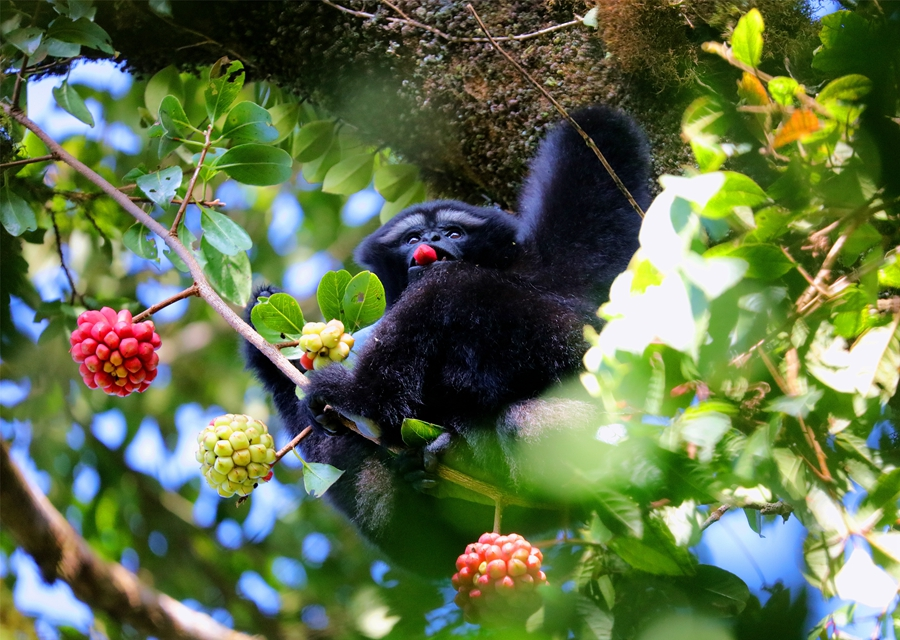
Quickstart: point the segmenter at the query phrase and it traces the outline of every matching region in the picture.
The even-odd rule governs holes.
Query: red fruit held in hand
[[[534,588],[547,583],[545,574],[540,569],[543,555],[519,534],[501,536],[495,533],[482,534],[477,543],[470,544],[456,562],[457,572],[450,581],[458,592],[454,600],[463,611],[467,620],[484,624],[496,623],[501,624],[522,623],[541,606],[541,597]]]
[[[414,250],[413,257],[417,265],[424,266],[432,263],[437,260],[437,255],[435,250],[431,247],[429,245],[421,244]]]
[[[88,388],[100,388],[109,395],[126,396],[135,391],[140,392],[145,390],[155,378],[159,358],[155,351],[162,344],[151,320],[134,324],[131,313],[127,310],[116,312],[108,306],[99,311],[94,310],[84,312],[77,319],[78,327],[70,336],[71,354],[75,362],[80,364],[79,372]]]

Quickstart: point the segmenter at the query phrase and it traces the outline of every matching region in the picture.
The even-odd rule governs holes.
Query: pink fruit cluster
[[[152,321],[133,323],[131,312],[127,310],[117,311],[105,306],[101,311],[90,310],[83,313],[77,318],[78,327],[70,336],[71,354],[74,361],[79,364],[79,371],[86,385],[92,389],[100,388],[109,395],[126,396],[135,391],[143,392],[156,377],[159,358],[155,351],[160,347],[161,341]]]
[[[464,554],[459,556],[456,563],[457,571],[452,578],[452,584],[458,592],[454,600],[471,622],[513,620],[523,620],[540,607],[541,598],[535,591],[536,586],[547,584],[546,574],[541,570],[542,552],[518,534],[500,535],[496,533],[484,533],[477,542],[468,545]]]

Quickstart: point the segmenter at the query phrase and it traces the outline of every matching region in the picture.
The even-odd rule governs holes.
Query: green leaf
[[[274,344],[284,341],[282,334],[268,327],[265,320],[265,309],[268,305],[266,304],[268,297],[260,297],[260,302],[254,306],[251,312],[251,321],[255,330],[269,343]]]
[[[245,101],[234,106],[227,114],[222,133],[224,137],[237,141],[262,142],[274,142],[279,136],[279,132],[272,123],[272,118],[269,112],[253,102]]]
[[[317,289],[317,301],[323,316],[326,321],[333,319],[345,320],[341,304],[351,278],[349,271],[341,270],[327,272],[321,279]]]
[[[377,321],[383,315],[386,305],[384,287],[376,275],[368,271],[362,271],[352,278],[348,284],[342,300],[342,306],[345,323],[348,327],[348,331],[352,333]]]
[[[698,459],[701,463],[709,463],[712,459],[716,445],[722,438],[731,426],[731,420],[727,415],[714,411],[706,411],[685,420],[682,430],[682,437],[689,442],[693,443],[699,448]]]
[[[301,335],[305,320],[299,304],[290,294],[280,292],[271,295],[265,303],[260,303],[253,309],[254,316],[266,327],[292,339],[296,339]],[[259,324],[254,319],[254,325]],[[261,309],[257,314],[256,309]]]
[[[737,576],[716,566],[702,564],[697,567],[697,574],[693,581],[694,585],[699,589],[703,602],[711,610],[730,616],[737,616],[743,611],[750,597],[749,587]]]
[[[308,162],[324,155],[332,145],[335,123],[330,120],[312,121],[301,127],[293,141],[291,155],[300,162]]]
[[[180,187],[182,179],[182,169],[176,165],[153,173],[138,177],[135,182],[144,194],[153,202],[157,205],[164,208],[169,205],[176,194],[176,190]]]
[[[304,487],[310,497],[314,498],[321,497],[341,476],[344,472],[330,465],[321,463],[308,463],[303,460],[303,475]]]
[[[806,468],[801,458],[788,449],[784,448],[775,448],[771,454],[776,464],[781,477],[781,482],[787,491],[791,499],[796,500],[804,500],[809,490]]]
[[[101,27],[84,16],[74,21],[66,17],[61,16],[50,23],[47,33],[48,36],[64,42],[75,43],[99,50],[112,56],[116,52],[111,45],[109,34]]]
[[[732,34],[731,41],[732,50],[736,59],[753,67],[757,67],[760,63],[763,46],[764,21],[762,15],[755,7],[741,17]]]
[[[93,5],[93,0],[68,0],[68,16],[73,20],[77,20],[83,17],[93,20],[96,10],[96,9]]]
[[[695,571],[694,560],[687,549],[676,546],[674,539],[666,528],[651,520],[646,528],[643,539],[639,539],[632,537],[616,537],[609,544],[610,548],[635,569],[656,575],[664,575],[675,576],[692,575]]]
[[[311,184],[321,183],[328,171],[332,167],[340,161],[342,156],[341,146],[336,140],[331,146],[326,153],[315,159],[302,163],[302,174],[305,180]]]
[[[184,138],[194,129],[189,120],[179,99],[173,95],[167,95],[160,104],[159,109],[159,120],[167,135],[171,138]]]
[[[11,31],[5,35],[5,40],[20,51],[29,56],[33,55],[41,43],[43,36],[43,30],[37,27],[25,27]]]
[[[375,172],[374,179],[374,185],[379,194],[383,196],[387,201],[395,201],[413,186],[418,178],[418,167],[410,164],[400,164],[398,165],[387,165],[382,167]]]
[[[708,201],[700,213],[703,217],[714,219],[724,218],[732,214],[735,207],[739,206],[754,207],[770,200],[764,191],[751,178],[739,173],[727,171],[721,172],[725,179],[719,190]]]
[[[827,106],[827,102],[838,101],[852,102],[859,100],[870,92],[872,88],[872,82],[865,76],[857,74],[850,74],[836,79],[828,83],[816,96],[816,100],[822,104]]]
[[[207,112],[210,122],[215,123],[228,109],[237,97],[244,84],[245,74],[242,62],[238,61],[229,62],[227,57],[222,57],[210,68],[208,83],[204,93]],[[227,69],[224,68],[227,63]]]
[[[687,254],[681,265],[682,271],[688,279],[705,293],[708,299],[712,300],[717,298],[740,281],[748,269],[747,262],[731,257],[700,257],[692,252]]]
[[[873,247],[882,243],[882,234],[871,224],[867,222],[860,225],[849,237],[842,248],[841,255],[841,261],[846,266],[852,266],[857,260],[861,254]]]
[[[256,186],[266,186],[279,184],[286,181],[291,177],[292,161],[291,156],[281,149],[265,145],[253,143],[249,143],[234,147],[226,152],[216,163],[215,168],[223,171],[232,178],[241,183]]]
[[[424,183],[417,181],[414,186],[393,202],[386,202],[382,208],[379,217],[382,224],[389,220],[401,211],[414,204],[425,201],[427,195]]]
[[[170,65],[154,74],[148,82],[144,94],[145,106],[151,114],[157,114],[160,106],[164,98],[168,95],[172,95],[181,102],[184,97],[184,89],[182,80],[178,71],[175,67]]]
[[[878,270],[878,282],[879,286],[900,288],[900,253],[895,253],[892,255],[888,255],[884,265]]]
[[[775,280],[794,268],[793,264],[778,247],[770,244],[756,243],[737,245],[719,245],[704,253],[704,257],[721,256],[740,258],[746,261],[750,265],[743,277],[770,280]]]
[[[64,110],[80,121],[92,127],[94,126],[94,119],[81,97],[74,88],[66,80],[61,85],[52,89],[52,93],[58,105]]]
[[[204,271],[213,287],[227,300],[239,306],[245,306],[250,297],[252,276],[249,260],[246,253],[242,251],[232,256],[228,256],[215,249],[205,238],[201,238],[201,250],[206,260]]]
[[[411,418],[405,418],[402,423],[401,428],[401,437],[404,443],[410,447],[420,447],[426,445],[437,438],[447,430],[444,427],[424,421]]]
[[[157,248],[154,234],[142,224],[139,222],[132,225],[123,235],[122,241],[125,246],[141,258],[157,261],[159,261]]]
[[[800,87],[799,83],[791,77],[778,76],[774,78],[769,82],[768,87],[773,99],[779,104],[786,106],[792,105],[794,101],[794,97]]]
[[[278,144],[289,136],[293,132],[299,118],[301,108],[300,104],[291,102],[276,105],[268,110],[274,125],[277,130],[278,134],[272,144]]]
[[[26,201],[11,190],[7,183],[0,191],[0,222],[10,235],[17,237],[28,231],[37,230],[37,223],[35,213]]]
[[[54,38],[47,38],[43,41],[42,45],[46,50],[47,55],[62,58],[69,58],[78,56],[81,51],[81,45],[74,43],[63,42]]]
[[[644,524],[639,506],[629,497],[611,489],[599,487],[594,491],[594,501],[597,505],[599,514],[606,525],[615,532],[620,533],[625,532],[636,538],[641,538],[644,534]]]
[[[822,397],[825,392],[811,385],[809,391],[803,394],[796,396],[781,396],[770,403],[766,408],[767,411],[784,413],[799,418],[806,418],[809,413],[814,409],[817,403]]]
[[[582,19],[582,23],[586,26],[594,29],[598,28],[598,8],[594,7],[588,11]]]
[[[189,252],[194,253],[194,256],[203,268],[203,259],[194,252],[193,246],[197,239],[182,220],[178,230],[178,237],[182,244],[187,248]],[[174,251],[167,247],[163,249],[163,253],[169,260],[175,268],[183,273],[189,273],[189,268]]]
[[[220,212],[198,205],[201,211],[201,224],[203,235],[211,245],[226,255],[233,255],[241,251],[249,250],[252,246],[252,240],[242,227]]]
[[[372,180],[374,161],[374,154],[366,153],[352,156],[339,162],[330,169],[325,176],[322,188],[322,192],[342,195],[350,195],[364,189]]]

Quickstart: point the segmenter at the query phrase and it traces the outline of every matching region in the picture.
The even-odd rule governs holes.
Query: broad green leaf
[[[325,154],[332,145],[335,123],[330,120],[312,121],[302,126],[294,138],[292,146],[292,155],[300,162],[309,162]]]
[[[28,231],[37,230],[37,223],[35,213],[26,201],[10,189],[7,183],[0,191],[0,222],[10,235],[17,237]]]
[[[386,222],[403,210],[412,205],[424,201],[427,196],[425,186],[421,181],[417,181],[412,188],[407,191],[396,200],[392,202],[386,202],[383,206],[379,215],[380,220],[382,224]]]
[[[886,260],[884,265],[879,269],[878,276],[878,282],[879,286],[900,288],[900,253],[894,253],[893,255],[889,255]]]
[[[292,296],[286,293],[279,292],[271,295],[265,303],[261,303],[254,307],[254,318],[259,318],[262,324],[268,328],[292,339],[296,339],[301,335],[305,320],[299,304]],[[261,309],[257,314],[256,309]]]
[[[399,165],[387,165],[382,167],[375,172],[374,179],[374,185],[379,194],[383,196],[387,201],[395,201],[413,186],[418,178],[418,167],[410,164],[401,164]]]
[[[654,521],[650,520],[642,538],[620,536],[615,538],[609,543],[609,547],[624,560],[636,569],[657,575],[682,576],[695,574],[695,561],[687,549],[676,546],[673,538],[666,528]]]
[[[383,315],[386,305],[384,289],[382,284],[376,275],[368,271],[362,271],[352,278],[348,284],[342,300],[342,307],[346,325],[350,333],[373,323]]]
[[[61,85],[52,89],[52,93],[58,105],[64,110],[80,121],[92,127],[94,126],[94,120],[92,115],[85,105],[84,101],[74,88],[66,80]]]
[[[245,306],[250,297],[252,276],[249,260],[246,253],[242,251],[232,256],[227,256],[216,249],[205,239],[201,237],[201,250],[206,260],[206,264],[203,269],[213,287],[227,300],[239,306]]]
[[[74,43],[65,42],[52,38],[45,38],[41,45],[41,49],[45,49],[47,55],[60,58],[69,58],[78,56],[81,51],[81,45]]]
[[[691,139],[690,144],[693,154],[702,173],[717,171],[727,159],[727,155],[715,137],[698,135]]]
[[[586,26],[590,27],[595,29],[598,28],[598,7],[594,7],[588,11],[582,19],[582,23]]]
[[[784,413],[799,418],[805,418],[815,407],[824,394],[822,390],[811,385],[809,391],[803,394],[796,396],[781,396],[772,401],[766,408],[767,411]]]
[[[291,102],[276,105],[268,110],[273,124],[277,130],[278,134],[272,144],[277,144],[288,137],[293,131],[298,121],[301,108],[300,104]]]
[[[333,319],[340,319],[343,323],[345,319],[342,310],[342,300],[352,277],[348,271],[342,270],[327,272],[321,279],[317,289],[317,301],[323,316],[326,321]]]
[[[167,95],[160,104],[159,111],[159,116],[160,122],[165,131],[166,135],[172,138],[185,138],[194,129],[191,124],[178,98],[172,95]]]
[[[5,35],[5,40],[19,50],[28,56],[32,56],[38,48],[41,43],[43,36],[43,30],[37,27],[24,27],[12,31]]]
[[[735,58],[744,63],[756,68],[760,63],[763,46],[763,39],[764,23],[763,18],[758,9],[754,8],[741,17],[732,33],[731,44]]]
[[[770,280],[777,279],[792,269],[794,265],[779,248],[770,244],[752,243],[750,244],[735,245],[725,244],[716,246],[705,253],[704,257],[710,258],[714,256],[724,256],[740,258],[746,261],[749,266],[743,277]]]
[[[404,443],[410,447],[420,447],[425,445],[434,440],[446,431],[444,427],[424,421],[411,418],[405,418],[402,423],[401,428],[401,437]]]
[[[245,74],[243,64],[239,61],[229,62],[227,57],[223,57],[213,64],[209,72],[208,81],[204,94],[207,112],[210,122],[215,123],[228,109],[237,97],[244,84]]]
[[[749,587],[737,576],[716,566],[702,564],[697,567],[697,574],[692,582],[701,591],[704,604],[709,606],[711,610],[732,616],[737,616],[743,611],[750,597]]]
[[[279,184],[288,180],[291,176],[292,160],[289,154],[279,148],[253,143],[249,143],[234,147],[226,152],[216,163],[215,168],[223,171],[232,178],[241,183],[256,186],[267,186]]]
[[[724,182],[718,191],[707,202],[700,212],[703,217],[714,219],[724,218],[732,214],[735,207],[742,206],[751,208],[770,200],[764,191],[751,178],[739,173],[726,171],[721,173],[724,177]]]
[[[870,92],[872,87],[872,82],[865,76],[857,74],[851,74],[836,79],[828,83],[816,96],[816,100],[822,104],[828,106],[827,103],[836,100],[850,102],[859,100]]]
[[[93,0],[68,0],[67,5],[68,11],[67,15],[73,20],[77,20],[83,17],[93,20],[96,12],[96,7],[93,6]]]
[[[709,463],[712,459],[716,445],[722,438],[731,426],[731,420],[727,415],[714,411],[708,411],[699,414],[685,421],[682,431],[682,438],[698,446],[698,460],[703,463]]]
[[[344,195],[350,195],[364,189],[372,180],[374,161],[374,154],[366,153],[352,156],[339,162],[330,169],[325,176],[322,188],[323,192]]]
[[[176,190],[180,187],[182,179],[182,169],[176,165],[153,173],[138,177],[135,182],[144,194],[153,202],[157,205],[164,208],[169,205],[176,194]]]
[[[882,240],[882,234],[871,224],[867,222],[860,225],[847,239],[841,251],[841,260],[844,265],[849,266],[853,265],[862,253],[875,246],[881,244]]]
[[[268,305],[262,300],[254,306],[251,312],[251,321],[255,330],[268,342],[272,344],[276,344],[284,341],[283,334],[268,327],[264,318],[265,314],[264,308]]]
[[[101,27],[84,16],[74,20],[61,16],[51,22],[48,28],[47,36],[64,42],[75,43],[99,50],[112,56],[115,52],[110,42],[110,35]]]
[[[236,105],[229,111],[224,124],[222,133],[224,137],[237,141],[262,142],[274,142],[279,136],[278,131],[272,123],[272,118],[269,112],[253,102],[245,101]]]
[[[642,538],[645,531],[640,506],[629,497],[611,489],[599,487],[595,491],[593,500],[599,508],[600,516],[609,527],[618,533],[626,532],[630,539]]]
[[[144,96],[145,105],[148,111],[155,116],[158,112],[163,99],[168,95],[173,95],[180,103],[184,98],[184,89],[182,80],[178,71],[175,67],[170,65],[159,71],[150,78],[145,89]]]
[[[326,153],[313,160],[302,163],[302,174],[305,180],[311,184],[321,183],[329,170],[342,159],[341,145],[335,141],[331,146]]]
[[[774,78],[769,82],[768,87],[773,99],[779,104],[786,106],[792,105],[794,101],[794,97],[800,87],[799,83],[791,77],[779,76]]]
[[[233,255],[241,251],[249,250],[252,246],[252,240],[242,227],[220,212],[198,205],[201,211],[201,225],[203,232],[203,237],[216,248],[226,255]]]
[[[158,261],[158,253],[154,234],[139,221],[130,227],[123,235],[122,241],[125,246],[141,258]]]
[[[321,497],[341,476],[344,472],[330,465],[321,463],[308,463],[303,460],[303,475],[304,487],[309,496],[314,498]]]

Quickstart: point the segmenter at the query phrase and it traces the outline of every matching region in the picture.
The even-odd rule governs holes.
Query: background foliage
[[[582,381],[608,416],[598,435],[541,455],[588,465],[573,483],[572,464],[560,462],[540,490],[589,503],[595,515],[568,542],[546,549],[551,582],[544,610],[529,622],[535,633],[605,638],[705,636],[709,638],[798,637],[836,637],[849,631],[890,638],[900,569],[898,438],[892,423],[900,361],[897,148],[899,15],[873,3],[823,18],[817,54],[796,78],[755,73],[768,50],[762,14],[749,12],[729,36],[731,48],[706,47],[730,63],[685,112],[682,131],[697,161],[684,178],[668,178],[645,220],[639,253],[603,308],[609,325],[592,342]],[[193,454],[196,432],[217,414],[242,411],[278,427],[259,388],[240,368],[237,336],[200,300],[181,301],[153,316],[163,340],[161,376],[146,393],[118,400],[84,388],[67,353],[67,336],[80,309],[105,305],[138,311],[191,285],[180,260],[81,175],[62,163],[8,164],[49,154],[47,148],[6,114],[2,123],[2,253],[2,434],[16,462],[102,557],[121,563],[150,585],[236,628],[273,637],[408,637],[479,633],[459,618],[448,583],[432,585],[389,569],[325,504],[305,497],[290,456],[244,508],[219,499],[198,478]],[[247,302],[252,278],[283,284],[299,300],[307,319],[317,318],[314,289],[324,271],[347,265],[352,248],[376,223],[427,195],[414,167],[362,141],[351,126],[269,84],[245,82],[243,64],[221,61],[196,75],[167,68],[148,78],[99,88],[74,64],[82,53],[111,54],[114,48],[89,2],[68,0],[39,16],[3,11],[3,101],[34,99],[14,73],[27,57],[29,88],[47,70],[66,73],[49,81],[57,106],[92,128],[65,137],[64,148],[130,195],[190,247],[216,290],[236,306]],[[806,621],[805,597],[773,584],[751,596],[745,578],[696,559],[701,530],[713,509],[746,507],[748,527],[762,532],[764,504],[784,515],[807,529],[801,558],[809,587],[847,601],[821,620]],[[94,632],[113,637],[139,637],[113,616],[92,612],[40,589],[34,564],[2,531],[3,627],[46,637]],[[179,217],[179,202],[198,163],[197,201]],[[46,129],[65,116],[56,110],[43,121]]]

